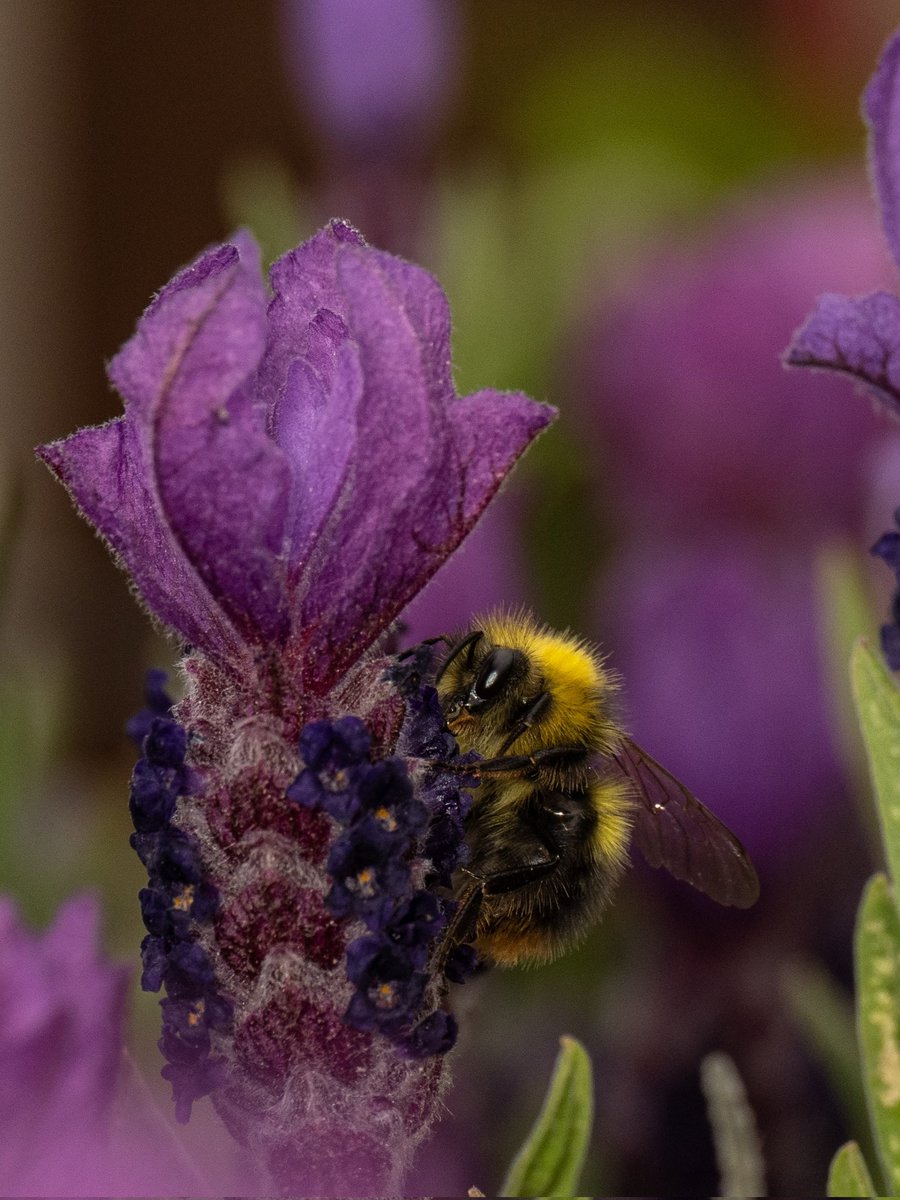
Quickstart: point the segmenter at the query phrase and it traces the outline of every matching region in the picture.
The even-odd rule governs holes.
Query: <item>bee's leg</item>
[[[469,876],[472,881],[465,885],[458,902],[458,906],[449,924],[435,960],[435,973],[442,976],[448,957],[456,947],[471,942],[475,939],[478,920],[485,897],[504,895],[540,881],[554,872],[559,866],[560,856],[555,846],[539,832],[535,831],[547,856],[522,865],[483,875],[479,875],[466,868],[462,868],[464,874]]]
[[[571,760],[581,761],[585,753],[583,746],[559,746],[536,751],[530,755],[504,756],[483,760],[470,764],[466,770],[471,774],[480,775],[484,774],[519,773],[530,779],[538,776],[540,767],[556,765]]]
[[[530,779],[537,777],[539,768],[568,760],[581,761],[585,755],[584,746],[562,746],[536,751],[530,755],[505,756],[462,763],[456,762],[435,762],[431,764],[442,771],[479,776],[485,774],[518,773]]]
[[[439,948],[434,964],[434,971],[439,979],[443,976],[447,961],[453,950],[474,940],[475,933],[484,895],[484,881],[479,877],[472,876],[472,881],[465,886],[459,898],[456,909],[450,921]]]
[[[503,757],[519,737],[531,727],[550,702],[550,693],[543,692],[535,699],[517,722],[508,736],[499,749],[499,755]]]
[[[550,858],[534,862],[495,873],[484,878],[482,888],[484,896],[502,895],[514,891],[545,878],[557,869],[560,861],[559,856],[555,854]]]

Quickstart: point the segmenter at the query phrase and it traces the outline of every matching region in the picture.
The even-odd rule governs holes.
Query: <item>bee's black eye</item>
[[[506,647],[499,647],[490,652],[482,664],[472,689],[473,698],[483,701],[494,699],[500,695],[508,680],[517,658],[516,651]]]

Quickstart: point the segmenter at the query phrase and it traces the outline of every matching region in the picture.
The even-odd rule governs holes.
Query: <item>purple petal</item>
[[[268,641],[284,632],[284,604],[277,563],[285,521],[288,467],[277,447],[267,438],[262,417],[249,403],[242,385],[257,365],[265,342],[265,304],[255,248],[249,238],[240,237],[235,245],[211,249],[165,287],[142,318],[137,332],[110,365],[110,377],[125,398],[126,417],[41,449],[39,453],[64,482],[87,517],[121,557],[152,611],[186,638],[220,660],[235,663],[245,655],[245,639]]]
[[[65,485],[88,520],[95,526],[131,575],[142,598],[153,613],[192,644],[199,645],[219,661],[239,661],[243,650],[237,632],[211,597],[164,520],[153,481],[145,466],[144,452],[134,425],[121,418],[102,426],[86,428],[64,440],[40,447],[37,452]]]
[[[820,367],[849,374],[868,386],[893,416],[900,419],[900,299],[885,292],[878,292],[859,298],[851,298],[829,293],[820,297],[811,316],[797,333],[788,349],[785,360],[789,365]]]
[[[898,84],[898,68],[900,64],[900,32],[888,42],[875,73],[864,94],[864,110],[870,127],[871,137],[870,149],[871,167],[878,193],[885,232],[895,260],[900,266],[900,88]]]
[[[385,254],[344,243],[335,248],[337,285],[354,343],[344,343],[331,379],[333,420],[324,419],[320,431],[324,440],[309,457],[313,463],[338,459],[344,468],[339,482],[329,474],[328,486],[334,489],[330,520],[313,543],[303,543],[300,630],[307,658],[307,680],[315,690],[327,687],[351,664],[420,589],[471,528],[517,457],[553,413],[520,395],[485,392],[457,399],[449,371],[449,314],[442,290],[426,272]]]

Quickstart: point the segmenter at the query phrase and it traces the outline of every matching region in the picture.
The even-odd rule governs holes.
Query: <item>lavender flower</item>
[[[453,1039],[424,958],[407,952],[434,937],[444,916],[421,899],[426,869],[421,845],[434,821],[459,820],[459,788],[412,756],[405,743],[428,742],[427,684],[403,691],[385,675],[390,663],[377,645],[393,620],[468,533],[514,462],[552,413],[521,395],[486,391],[458,398],[451,381],[446,298],[420,268],[369,248],[349,225],[337,221],[274,265],[268,305],[249,236],[209,250],[162,290],[109,370],[125,401],[125,416],[39,450],[128,571],[151,613],[188,643],[183,665],[188,694],[169,714],[158,677],[151,681],[147,709],[131,728],[144,750],[132,781],[133,844],[149,872],[141,906],[149,933],[143,947],[145,987],[164,987],[162,1048],[180,1117],[206,1093],[273,1188],[321,1193],[394,1189],[436,1110],[443,1071],[439,1057],[417,1066],[396,1051],[398,1038],[409,1054],[440,1054]],[[383,943],[367,963],[356,942],[373,934],[405,950],[392,978]],[[389,996],[401,997],[402,1019],[392,1023],[360,1010]]]
[[[820,297],[811,316],[795,335],[784,360],[790,365],[823,368],[847,374],[859,381],[895,419],[900,419],[900,297],[885,290],[854,298],[830,292]],[[869,127],[870,166],[877,193],[885,235],[896,264],[900,266],[900,32],[890,40],[863,97],[863,111]],[[900,669],[900,590],[892,601],[891,620],[880,628],[883,653],[893,671]],[[897,533],[890,530],[871,549],[898,573]]]

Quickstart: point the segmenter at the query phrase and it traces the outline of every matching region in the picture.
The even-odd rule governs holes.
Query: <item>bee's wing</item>
[[[675,877],[694,886],[719,903],[744,908],[750,907],[759,896],[759,881],[751,860],[738,838],[682,784],[629,738],[624,738],[612,758],[633,787],[639,801],[635,808],[634,840],[651,867],[664,867]]]

